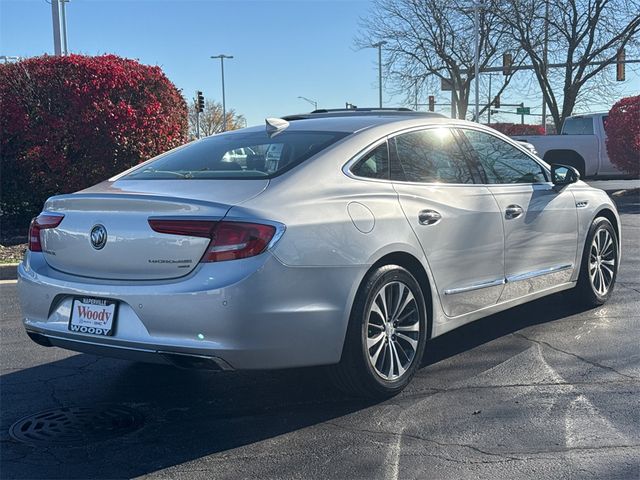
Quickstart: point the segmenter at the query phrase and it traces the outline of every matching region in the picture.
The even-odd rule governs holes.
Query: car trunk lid
[[[45,212],[64,214],[64,218],[57,228],[42,230],[41,234],[43,255],[50,266],[62,272],[85,277],[118,280],[155,280],[175,278],[186,275],[196,267],[209,244],[208,238],[160,233],[153,230],[148,221],[150,217],[192,219],[216,221],[224,217],[231,207],[261,193],[268,184],[268,180],[213,180],[195,181],[173,180],[107,182],[75,194],[52,197],[45,205]]]

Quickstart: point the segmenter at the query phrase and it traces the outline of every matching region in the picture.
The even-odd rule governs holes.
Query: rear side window
[[[542,183],[547,180],[542,166],[522,151],[501,139],[493,135],[480,131],[462,129],[462,136],[466,139],[471,150],[475,155],[484,172],[487,184],[509,184],[532,183]]]
[[[465,184],[474,183],[469,167],[450,128],[433,128],[399,135],[392,139],[393,144],[400,168],[393,169],[392,179],[396,180],[425,183],[442,183]]]
[[[389,179],[389,159],[387,143],[384,142],[367,154],[352,167],[351,171],[353,175],[366,178],[381,179]]]
[[[562,135],[594,135],[593,119],[590,117],[575,117],[573,118],[567,118],[563,124]]]
[[[271,178],[303,162],[348,135],[346,132],[324,132],[286,131],[271,137],[265,131],[255,132],[238,131],[210,137],[193,142],[165,154],[126,175],[123,179],[214,179],[231,178],[235,179],[252,178]]]

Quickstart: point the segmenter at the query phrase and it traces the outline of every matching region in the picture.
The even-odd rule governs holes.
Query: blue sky
[[[265,117],[311,110],[312,106],[296,97],[305,96],[318,101],[320,107],[342,107],[346,101],[362,106],[377,106],[377,55],[374,49],[356,50],[354,44],[360,18],[366,16],[370,7],[369,0],[226,1],[148,0],[72,0],[67,5],[68,40],[70,52],[88,54],[114,53],[126,57],[139,59],[142,63],[161,66],[169,78],[191,99],[196,90],[202,90],[207,98],[221,99],[219,61],[210,60],[209,56],[224,53],[236,57],[225,63],[227,106],[245,115],[250,125],[262,122]],[[34,56],[53,52],[51,8],[47,0],[0,0],[0,55]],[[640,90],[639,74],[627,70],[631,81],[620,84],[620,97]],[[384,94],[385,103],[397,105],[403,99]],[[535,93],[526,96],[534,105],[539,102]],[[518,93],[513,91],[502,100],[507,101]],[[517,121],[515,117],[504,117],[506,121]]]

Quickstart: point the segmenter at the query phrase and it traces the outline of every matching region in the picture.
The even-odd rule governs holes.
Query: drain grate
[[[72,444],[96,442],[117,437],[136,430],[144,424],[144,417],[138,412],[127,407],[116,405],[99,405],[92,407],[67,407],[48,410],[23,418],[12,425],[9,433],[15,439],[21,442],[37,445],[68,445]]]

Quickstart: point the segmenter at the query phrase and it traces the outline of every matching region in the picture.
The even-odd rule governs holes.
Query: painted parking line
[[[7,284],[16,284],[17,282],[17,280],[15,279],[11,280],[0,280],[0,285]]]

